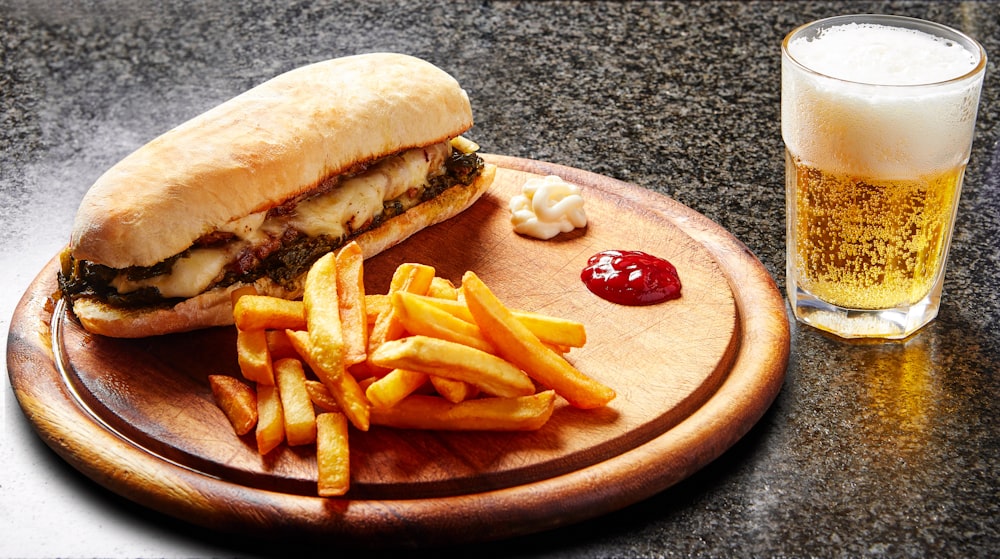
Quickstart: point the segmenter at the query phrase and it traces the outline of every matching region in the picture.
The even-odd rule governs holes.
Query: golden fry
[[[543,342],[554,346],[583,347],[586,342],[586,333],[584,325],[579,322],[538,313],[515,310],[511,309],[511,313]],[[438,298],[414,296],[418,299],[468,322],[475,322],[465,302]]]
[[[471,431],[479,430],[498,431],[518,431],[537,430],[547,422],[554,410],[555,392],[548,390],[531,395],[514,398],[485,398],[469,400],[455,404],[436,396],[412,395],[391,408],[373,408],[372,424],[408,429]]]
[[[441,377],[437,376],[431,376],[430,380],[437,393],[450,402],[457,403],[475,397],[479,392],[478,388],[469,383]]]
[[[276,387],[269,385],[258,385],[257,392],[258,420],[256,430],[256,439],[259,454],[265,455],[278,446],[284,439],[284,422],[281,401]]]
[[[403,263],[396,269],[387,294],[365,294],[363,250],[354,242],[333,253],[325,254],[307,271],[302,302],[258,295],[253,285],[231,291],[239,366],[247,380],[257,383],[257,391],[235,377],[209,375],[214,398],[239,435],[255,429],[258,452],[264,456],[285,441],[290,445],[316,444],[319,496],[343,496],[350,488],[349,424],[364,432],[373,424],[409,429],[518,431],[540,429],[552,415],[557,394],[579,408],[600,407],[615,397],[614,391],[580,372],[559,355],[587,342],[583,324],[541,314],[507,309],[473,272],[466,273],[459,288],[424,264]],[[314,372],[319,381],[307,379],[305,365]],[[536,382],[546,387],[537,393]]]
[[[336,401],[322,382],[314,380],[306,379],[306,388],[309,394],[310,399],[315,406],[326,412],[339,412],[340,408]]]
[[[236,434],[243,435],[254,429],[257,423],[258,415],[256,394],[252,388],[238,379],[227,375],[209,375],[208,379],[215,401],[232,425]]]
[[[421,299],[425,302],[451,314],[456,317],[474,324],[474,320],[463,301],[436,297],[414,295],[415,298]]]
[[[386,375],[391,370],[373,366],[366,360],[365,362],[352,365],[347,369],[348,373],[353,375],[359,382],[364,379],[369,378],[380,378]]]
[[[337,281],[336,256],[332,253],[328,253],[313,264],[306,276],[303,298],[312,358],[317,368],[322,369],[327,376],[336,377],[342,375],[346,366],[343,330],[341,321]]]
[[[310,444],[316,440],[316,426],[314,409],[306,385],[306,378],[301,361],[293,358],[279,360],[274,363],[274,369],[278,390],[282,405],[286,442],[291,446]]]
[[[308,333],[303,331],[286,331],[289,339],[301,357],[309,366],[328,390],[337,403],[341,410],[355,427],[362,431],[367,431],[370,424],[369,416],[371,407],[362,389],[354,377],[347,371],[341,370],[339,375],[332,375],[317,364],[313,356]]]
[[[407,369],[470,383],[490,394],[505,397],[523,396],[534,393],[535,388],[530,378],[517,367],[498,357],[474,348],[453,342],[425,336],[409,336],[401,339],[385,342],[369,356],[376,366]]]
[[[293,357],[298,358],[299,356],[288,338],[285,330],[266,330],[265,333],[267,345],[272,362],[285,358]]]
[[[388,374],[369,385],[365,391],[367,397],[373,407],[391,407],[427,382],[428,377],[425,373],[400,369],[394,369]]]
[[[372,383],[376,381],[379,377],[370,376],[361,379],[357,382],[362,391],[367,391],[367,389]]]
[[[404,263],[397,268],[391,281],[388,294],[390,298],[390,306],[382,313],[378,317],[370,335],[368,348],[369,353],[382,343],[399,338],[405,330],[393,311],[391,304],[391,297],[393,293],[403,291],[421,295],[425,295],[433,279],[435,272],[434,268],[420,264]]]
[[[575,407],[586,409],[604,406],[616,396],[614,390],[583,374],[562,357],[547,347],[499,301],[489,288],[472,272],[466,272],[463,278],[462,289],[466,304],[486,338],[492,342],[501,355],[543,385],[553,389]]]
[[[248,380],[263,385],[274,385],[272,363],[265,331],[261,330],[237,330],[237,358],[242,374]]]
[[[569,352],[572,349],[569,346],[555,345],[542,341],[544,345],[554,352],[562,356]]]
[[[408,333],[419,335],[424,335],[447,340],[473,347],[489,353],[494,353],[495,349],[483,336],[479,328],[476,324],[461,319],[427,302],[426,297],[422,298],[405,292],[397,292],[392,295],[393,312]]]
[[[579,322],[543,314],[521,311],[511,311],[514,317],[545,344],[559,347],[576,348],[583,347],[586,343],[586,333],[584,325]]]
[[[441,277],[435,276],[432,280],[426,295],[431,297],[449,300],[457,300],[459,295],[459,290],[450,280]]]
[[[390,296],[386,294],[370,294],[366,293],[365,298],[365,303],[368,326],[374,325],[379,315],[388,311],[391,304]]]
[[[230,300],[234,308],[239,299],[240,298],[245,295],[257,295],[258,291],[254,285],[246,285],[233,289],[230,293]]]
[[[340,316],[344,342],[344,358],[347,365],[364,362],[367,355],[368,325],[366,313],[366,302],[363,273],[363,265],[364,257],[360,245],[352,241],[336,254],[337,282]]]
[[[422,295],[426,294],[435,275],[434,268],[422,264],[404,263],[397,267],[391,280],[388,295],[390,299],[390,305],[378,315],[370,331],[367,348],[369,370],[380,376],[387,374],[389,370],[379,370],[378,366],[371,361],[370,355],[380,344],[397,339],[404,334],[404,328],[391,304],[391,297],[393,293],[403,291]]]
[[[243,295],[236,303],[234,307],[234,320],[236,327],[242,330],[273,329],[305,329],[306,323],[302,302],[261,295]]]
[[[317,418],[317,437],[316,441],[318,476],[318,494],[323,497],[343,496],[350,488],[350,468],[348,430],[347,420],[342,413],[322,413]]]

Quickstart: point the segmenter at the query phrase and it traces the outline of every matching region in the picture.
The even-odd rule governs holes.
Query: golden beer
[[[830,18],[800,27],[789,34],[782,45],[782,136],[786,146],[787,290],[797,320],[844,337],[906,337],[934,318],[938,311],[949,244],[965,170],[970,154],[978,103],[985,67],[985,54],[977,42],[945,26],[896,16],[862,15]]]
[[[822,300],[837,306],[854,309],[888,309],[914,305],[929,294],[943,268],[948,246],[950,226],[956,209],[964,167],[910,179],[887,179],[830,172],[806,165],[789,154],[787,163],[793,185],[791,216],[794,266],[797,285]]]

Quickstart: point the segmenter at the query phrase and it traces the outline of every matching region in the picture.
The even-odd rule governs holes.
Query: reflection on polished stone
[[[941,412],[941,400],[938,396],[940,386],[936,377],[947,372],[933,369],[932,358],[934,337],[917,335],[901,342],[870,345],[859,348],[859,361],[864,368],[865,395],[868,399],[864,406],[868,413],[867,420],[860,426],[867,434],[866,440],[879,446],[888,457],[892,455],[890,449],[895,448],[899,458],[908,462],[920,459],[919,453],[927,445],[930,434],[933,430],[931,424]]]

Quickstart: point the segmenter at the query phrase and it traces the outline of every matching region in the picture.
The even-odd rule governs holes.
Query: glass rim
[[[790,31],[783,40],[781,46],[783,56],[801,70],[826,79],[862,86],[894,88],[921,88],[948,85],[973,79],[984,73],[987,63],[987,53],[981,44],[970,36],[949,26],[935,22],[912,17],[886,14],[848,14],[824,18],[803,24]],[[829,75],[814,69],[796,59],[789,51],[788,46],[792,39],[806,30],[812,28],[830,27],[842,23],[856,23],[860,22],[875,23],[927,32],[929,28],[942,32],[936,35],[945,39],[959,39],[968,45],[978,57],[978,62],[974,68],[958,76],[944,80],[911,84],[886,84],[852,80]]]

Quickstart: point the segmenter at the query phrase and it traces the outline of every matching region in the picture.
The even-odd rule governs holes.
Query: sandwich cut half
[[[496,169],[476,155],[477,145],[461,136],[474,124],[468,95],[448,73],[425,61],[401,54],[377,53],[328,60],[286,72],[164,133],[107,170],[85,194],[74,222],[70,242],[61,257],[60,292],[86,330],[111,337],[144,337],[232,323],[231,290],[253,284],[260,293],[289,298],[299,297],[307,268],[321,256],[355,239],[368,258],[468,208],[489,187]]]

